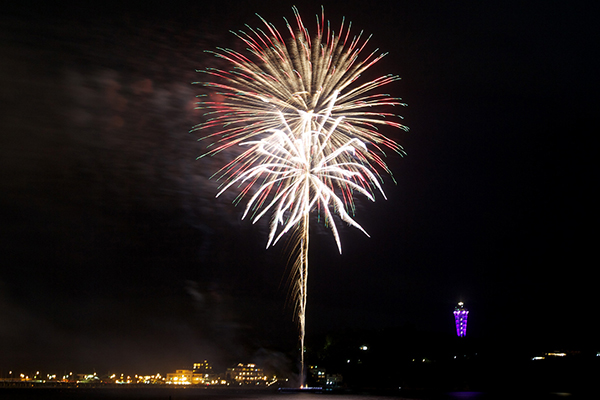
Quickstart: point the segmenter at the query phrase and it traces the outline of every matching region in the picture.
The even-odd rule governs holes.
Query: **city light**
[[[72,372],[62,375],[40,371],[30,373],[10,370],[6,371],[4,375],[0,374],[0,386],[13,386],[22,387],[25,382],[27,387],[46,385],[70,387],[98,387],[110,385],[120,386],[125,385],[160,385],[199,386],[209,386],[224,387],[232,385],[239,386],[255,386],[267,387],[279,382],[287,382],[288,378],[278,378],[274,375],[269,375],[255,363],[240,363],[222,372],[214,372],[212,367],[206,360],[202,363],[195,363],[193,369],[182,369],[169,373],[164,376],[159,373],[153,374],[129,374],[109,372],[105,374],[96,372],[86,373],[76,373]],[[324,371],[321,376],[325,377]]]

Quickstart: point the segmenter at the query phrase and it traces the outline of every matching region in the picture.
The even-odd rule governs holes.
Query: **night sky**
[[[196,160],[206,147],[190,129],[204,118],[195,108],[196,95],[206,93],[195,70],[217,65],[218,60],[203,51],[240,45],[229,31],[262,24],[254,12],[284,30],[283,16],[292,20],[291,2],[248,1],[242,6],[230,1],[194,2],[153,2],[109,8],[98,2],[65,9],[12,6],[0,19],[0,373],[9,369],[168,372],[205,358],[219,364],[293,358],[298,339],[290,301],[286,243],[266,250],[267,220],[255,225],[240,219],[244,207],[231,205],[232,196],[215,200],[217,183],[208,179],[226,160],[221,157]],[[593,42],[593,10],[565,2],[540,2],[300,1],[296,3],[310,31],[323,2],[326,17],[337,27],[343,15],[353,22],[353,32],[373,33],[369,48],[391,53],[375,66],[375,74],[399,74],[403,79],[385,89],[409,103],[401,112],[410,132],[390,129],[383,132],[403,145],[408,156],[388,156],[397,184],[386,178],[384,189],[389,200],[359,201],[356,219],[372,237],[345,225],[341,230],[343,254],[339,256],[332,234],[321,225],[312,230],[308,308],[309,347],[327,333],[405,327],[439,335],[454,335],[452,311],[457,301],[464,301],[470,312],[468,335],[498,346],[540,346],[548,350],[600,348],[597,318],[597,221],[595,194],[598,178],[591,138],[597,135],[597,72],[589,61],[598,55]]]

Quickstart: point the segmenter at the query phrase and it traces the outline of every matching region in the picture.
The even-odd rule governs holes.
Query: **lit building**
[[[456,328],[457,336],[462,337],[466,337],[468,315],[469,311],[465,308],[463,302],[459,302],[454,311],[455,322]]]
[[[341,385],[343,381],[343,376],[340,374],[328,374],[327,373],[326,378],[325,386],[330,387],[336,387],[341,386]]]
[[[261,384],[266,383],[267,379],[266,375],[261,368],[259,368],[254,364],[245,364],[239,363],[236,367],[228,368],[226,372],[226,379],[231,382],[235,382],[239,384],[252,384],[257,385]]]
[[[311,365],[310,367],[309,365],[309,372],[313,381],[319,386],[325,386],[326,380],[326,369],[323,368],[319,368],[319,367],[315,365]]]
[[[193,382],[193,375],[194,375],[192,370],[185,370],[176,370],[176,372],[167,374],[167,378],[166,382],[169,384],[184,385],[188,385],[194,383],[202,383],[200,382]]]
[[[206,374],[211,374],[213,369],[211,365],[209,364],[207,360],[202,361],[204,362],[198,363],[194,363],[193,366],[193,371],[196,375],[196,373],[201,374],[199,373]]]
[[[330,388],[340,386],[343,380],[342,374],[326,374],[326,368],[321,368],[315,365],[311,365],[309,368],[309,372],[314,383],[318,386]],[[361,350],[366,350],[366,346],[361,346]]]
[[[205,360],[201,363],[193,363],[193,370],[178,370],[174,373],[167,374],[166,382],[167,384],[188,385],[192,384],[215,385],[227,384],[226,382],[220,378],[220,376],[212,372],[213,370],[212,366]]]

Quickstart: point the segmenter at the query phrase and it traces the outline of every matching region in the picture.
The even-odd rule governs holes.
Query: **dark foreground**
[[[339,400],[399,399],[436,400],[464,400],[537,399],[579,399],[594,398],[588,395],[559,392],[522,391],[515,389],[501,390],[497,392],[479,392],[465,391],[455,392],[411,391],[361,392],[337,391],[318,393],[286,393],[275,390],[252,390],[167,387],[162,386],[146,388],[135,387],[105,388],[49,388],[45,387],[25,388],[0,388],[0,399],[98,399],[151,400],[155,399],[174,400],[186,399],[215,400],[236,399],[295,400],[319,400],[327,397]]]

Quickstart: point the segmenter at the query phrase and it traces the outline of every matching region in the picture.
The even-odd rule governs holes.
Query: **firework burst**
[[[361,74],[385,56],[376,50],[365,56],[361,56],[370,38],[362,39],[362,33],[350,38],[350,28],[343,19],[337,34],[324,19],[323,12],[317,18],[317,32],[312,38],[294,7],[296,28],[286,21],[290,39],[286,42],[274,26],[261,18],[264,27],[233,33],[247,46],[248,54],[222,48],[212,53],[232,65],[231,70],[209,69],[201,71],[213,77],[209,82],[197,82],[220,92],[221,101],[201,101],[199,107],[207,110],[208,119],[193,129],[210,132],[204,139],[213,138],[209,149],[203,156],[216,154],[235,145],[243,146],[243,151],[214,175],[223,182],[217,197],[226,190],[239,190],[235,203],[247,199],[243,218],[251,216],[253,223],[269,213],[271,217],[267,247],[276,243],[289,231],[297,234],[297,256],[295,264],[297,311],[300,327],[301,361],[301,386],[304,382],[304,346],[307,280],[308,275],[309,214],[315,209],[324,217],[325,223],[332,231],[340,253],[342,248],[334,216],[366,233],[354,219],[354,194],[358,192],[374,202],[376,190],[385,196],[380,183],[382,179],[378,171],[382,170],[392,176],[383,159],[386,148],[403,155],[403,148],[377,131],[378,126],[388,126],[408,130],[399,121],[398,115],[380,110],[402,105],[399,99],[376,91],[381,87],[398,80],[399,76],[387,75],[362,83],[358,82]]]

